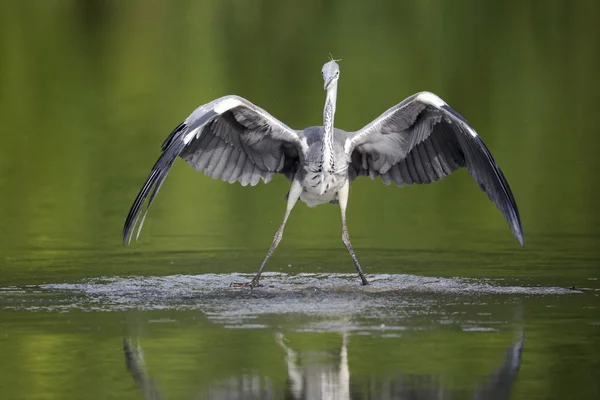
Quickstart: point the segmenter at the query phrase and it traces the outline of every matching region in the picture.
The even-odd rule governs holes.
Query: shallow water
[[[380,398],[561,398],[576,390],[577,395],[593,397],[597,391],[593,369],[599,357],[598,282],[590,280],[590,287],[579,289],[522,284],[516,279],[449,278],[409,275],[369,275],[372,285],[362,288],[354,274],[304,273],[293,275],[266,272],[261,289],[231,288],[228,284],[252,278],[250,274],[221,274],[89,278],[78,282],[3,287],[0,291],[3,364],[17,367],[3,370],[4,381],[12,384],[3,391],[11,398],[137,398]],[[564,383],[552,392],[547,383],[559,378]]]
[[[0,9],[0,399],[401,399],[600,399],[600,221],[599,138],[597,124],[600,59],[597,18],[599,1],[541,3],[531,0],[443,2],[382,1],[377,8],[367,2],[243,2],[182,0],[175,2],[122,1],[6,0]],[[352,183],[348,212],[349,230],[356,253],[373,285],[362,288],[340,238],[339,207],[329,204],[312,209],[297,204],[259,289],[229,288],[229,283],[248,280],[259,266],[283,215],[289,183],[282,177],[252,188],[230,185],[200,175],[178,160],[149,213],[140,240],[124,249],[120,235],[125,217],[168,132],[196,107],[224,94],[241,94],[296,129],[321,123],[324,98],[320,69],[331,53],[342,60],[335,126],[352,132],[416,91],[428,90],[437,94],[468,119],[486,143],[510,183],[522,217],[526,246],[521,249],[502,217],[463,169],[432,185],[397,188],[364,178]]]

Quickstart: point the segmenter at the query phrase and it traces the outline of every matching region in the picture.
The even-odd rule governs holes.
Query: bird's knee
[[[342,231],[342,241],[346,246],[346,247],[350,246],[350,239],[348,233],[346,231]]]
[[[282,240],[283,234],[278,232],[275,236],[273,242],[274,246],[277,246],[280,242]]]

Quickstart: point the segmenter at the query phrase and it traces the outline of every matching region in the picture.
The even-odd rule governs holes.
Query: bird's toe
[[[243,283],[232,282],[230,285],[230,287],[249,287],[252,289],[256,287],[262,287],[262,286],[259,282],[259,281],[253,279],[251,281]]]

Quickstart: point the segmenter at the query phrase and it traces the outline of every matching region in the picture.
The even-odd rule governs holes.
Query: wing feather
[[[448,154],[442,145],[442,141],[440,135],[432,135],[430,142],[433,147],[433,151],[438,157],[442,170],[439,174],[440,179],[449,174],[457,167],[451,167],[448,161],[448,157],[452,156]]]
[[[254,169],[254,165],[250,158],[247,158],[245,164],[241,173],[240,182],[242,186],[246,186],[250,183]]]
[[[408,169],[408,161],[409,160],[405,159],[400,162],[399,161],[400,172],[401,176],[402,176],[405,183],[410,185],[410,184],[414,183],[414,182]]]
[[[441,179],[460,167],[466,167],[469,173],[479,186],[502,213],[509,225],[513,234],[522,245],[524,243],[522,227],[516,202],[506,179],[485,144],[464,118],[433,93],[422,92],[414,95],[388,110],[362,129],[349,135],[346,149],[354,171],[366,171],[371,178],[381,177],[385,184],[389,184],[392,180],[397,184],[427,184]]]
[[[224,141],[219,140],[218,144],[211,153],[205,168],[203,172],[208,176],[212,178],[216,178],[213,175],[213,171],[223,156],[225,151],[229,146],[228,144],[223,142]]]
[[[232,174],[228,182],[233,183],[240,180],[245,163],[246,165],[247,154],[241,150],[240,155],[240,156],[237,161]]]
[[[231,145],[225,144],[221,153],[218,157],[214,153],[210,163],[213,164],[213,167],[207,175],[215,179],[221,178],[222,173],[226,165],[233,150],[233,148]]]
[[[422,149],[422,143],[416,145],[412,153],[415,159],[415,164],[421,180],[424,183],[432,183],[427,172],[427,167],[429,161],[425,154],[425,159],[421,150]]]
[[[149,200],[144,212],[144,216],[139,224],[138,235],[141,230],[147,212],[149,208],[175,160],[184,148],[184,143],[177,139],[185,133],[185,125],[179,125],[171,134],[168,139],[172,138],[166,146],[163,152],[154,165],[150,173],[132,205],[126,219],[123,230],[123,244],[129,244],[133,236],[134,230],[137,223],[142,212],[146,199],[150,196]]]
[[[385,173],[381,175],[381,180],[382,178],[383,183],[389,186],[391,184],[392,180],[392,179],[389,169],[388,172]]]
[[[192,141],[188,146],[194,149],[194,151],[188,150],[187,154],[183,156],[185,161],[191,164],[198,164],[200,159],[204,153],[203,153],[202,149],[205,149],[210,143],[214,136],[206,134],[199,137],[199,139]]]
[[[133,203],[125,222],[123,230],[123,243],[130,244],[134,230],[139,220],[138,235],[141,230],[146,214],[175,160],[179,156],[198,171],[214,178],[218,178],[231,183],[238,181],[243,185],[255,185],[262,180],[268,183],[274,173],[280,173],[292,180],[300,160],[304,158],[307,150],[306,138],[302,132],[293,130],[263,110],[247,100],[237,96],[226,96],[199,107],[191,113],[189,117],[172,131],[164,141],[161,148],[162,152]]]
[[[250,186],[256,186],[260,181],[263,176],[263,174],[265,171],[255,164],[254,166],[254,170],[251,176]]]
[[[232,147],[231,153],[225,165],[224,170],[221,175],[221,179],[226,182],[229,182],[235,169],[237,163],[242,153],[241,151]]]
[[[412,182],[421,182],[415,165],[414,154],[415,153],[409,153],[406,157],[406,161],[410,178],[411,178]]]
[[[212,138],[206,147],[201,153],[197,163],[192,166],[199,172],[206,172],[206,168],[211,158],[215,151],[219,146],[223,144],[221,139],[217,136],[213,135],[210,135]],[[184,153],[183,159],[187,161],[186,158],[187,154]],[[204,133],[208,136],[210,134]]]
[[[404,181],[400,173],[400,166],[399,164],[395,164],[390,168],[389,172],[394,182],[397,186],[403,186],[405,182]]]
[[[431,163],[432,173],[431,177],[432,181],[436,181],[444,177],[445,174],[441,165],[440,158],[443,157],[443,154],[437,153],[434,147],[433,139],[429,140],[423,142],[424,147],[428,157],[429,157]]]

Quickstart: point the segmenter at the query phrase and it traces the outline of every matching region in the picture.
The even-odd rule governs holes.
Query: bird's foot
[[[257,279],[252,279],[251,281],[243,283],[239,283],[233,282],[230,284],[230,287],[249,287],[252,289],[256,287],[260,287],[262,286]]]
[[[364,286],[370,285],[369,281],[368,281],[364,275],[365,274],[360,274],[361,281],[361,285]]]

